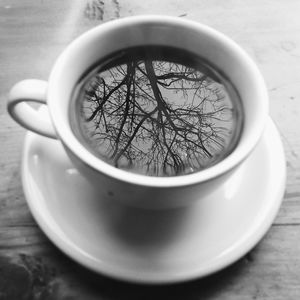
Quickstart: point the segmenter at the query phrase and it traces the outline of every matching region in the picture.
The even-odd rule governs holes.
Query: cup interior
[[[105,23],[89,31],[78,38],[68,46],[58,59],[50,75],[48,95],[48,104],[53,122],[61,140],[68,150],[72,152],[78,159],[95,170],[110,176],[137,184],[159,186],[186,185],[209,180],[224,174],[242,162],[254,148],[262,134],[267,117],[268,109],[268,98],[263,78],[253,61],[249,57],[236,43],[224,35],[209,27],[198,23],[173,17],[157,16],[140,16],[138,17],[131,17]],[[216,66],[230,81],[235,88],[241,100],[244,113],[243,128],[238,144],[232,152],[220,162],[202,171],[187,175],[161,178],[133,174],[120,170],[105,163],[89,152],[78,140],[72,131],[69,120],[69,108],[73,90],[84,74],[101,59],[116,51],[130,47],[147,46],[169,46],[185,50],[202,57],[208,62]]]

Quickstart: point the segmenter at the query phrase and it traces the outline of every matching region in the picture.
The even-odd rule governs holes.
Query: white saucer
[[[205,276],[226,267],[244,255],[260,240],[270,227],[279,209],[284,192],[286,171],[284,154],[279,135],[272,121],[270,120],[258,147],[230,180],[212,195],[204,199],[200,199],[195,205],[179,209],[160,211],[150,211],[128,208],[105,199],[99,199],[96,192],[89,184],[73,167],[59,142],[30,133],[26,136],[22,170],[23,185],[28,204],[37,222],[49,238],[65,253],[81,264],[99,273],[123,280],[144,283],[168,283],[182,281]]]

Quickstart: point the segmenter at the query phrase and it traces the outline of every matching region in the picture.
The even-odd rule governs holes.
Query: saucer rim
[[[229,266],[240,259],[247,253],[260,241],[270,228],[278,212],[282,202],[285,188],[286,178],[286,167],[284,162],[281,172],[281,185],[276,187],[276,192],[272,191],[273,198],[272,205],[269,206],[265,216],[260,221],[252,224],[247,235],[234,242],[234,249],[230,249],[223,255],[206,266],[202,263],[199,268],[179,273],[175,273],[166,277],[160,276],[157,274],[140,274],[131,270],[121,271],[116,267],[105,264],[99,265],[99,260],[84,252],[71,241],[65,238],[63,232],[54,230],[55,224],[51,227],[48,220],[44,219],[41,212],[37,208],[35,204],[36,200],[32,200],[35,194],[28,175],[28,166],[27,161],[31,140],[37,135],[31,132],[27,132],[24,142],[21,171],[22,184],[26,200],[30,210],[35,220],[41,229],[52,242],[64,253],[81,265],[99,274],[107,276],[116,279],[133,283],[148,284],[168,284],[188,281],[205,277],[223,269]],[[272,130],[281,149],[277,149],[278,155],[278,161],[286,162],[282,143],[280,139],[279,132],[271,118],[270,117],[266,125],[271,127],[264,130]],[[262,139],[267,137],[263,134]]]

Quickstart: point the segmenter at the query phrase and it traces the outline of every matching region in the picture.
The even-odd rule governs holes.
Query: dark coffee
[[[156,46],[125,49],[114,54],[101,61],[84,75],[74,90],[70,111],[70,115],[72,128],[78,139],[95,155],[110,164],[118,168],[150,176],[171,176],[182,175],[197,172],[216,164],[232,152],[238,141],[242,127],[242,105],[237,93],[228,80],[213,66],[194,54],[175,48]]]

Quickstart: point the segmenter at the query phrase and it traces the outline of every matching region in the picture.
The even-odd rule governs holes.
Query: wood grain
[[[26,280],[30,283],[26,288],[26,293],[48,293],[51,299],[85,299],[89,300],[104,299],[216,299],[224,300],[259,299],[287,299],[296,300],[299,296],[299,273],[294,264],[300,264],[299,250],[300,226],[283,226],[274,226],[268,233],[262,242],[252,251],[233,265],[222,271],[206,278],[181,284],[160,286],[135,285],[112,280],[103,276],[97,275],[81,267],[63,255],[33,226],[23,227],[18,228],[1,228],[0,235],[6,245],[5,249],[0,247],[0,267],[5,270],[11,268],[22,271]],[[6,273],[10,276],[6,279],[7,285],[15,285],[16,274]],[[43,281],[35,286],[32,281]],[[282,236],[289,237],[282,241]],[[0,274],[0,289],[2,279]],[[39,299],[36,294],[33,299]]]
[[[273,300],[300,299],[300,137],[299,133],[300,123],[300,1],[296,0],[261,1],[215,0],[158,1],[116,0],[98,1],[83,0],[79,1],[15,0],[0,0],[0,9],[0,157],[0,299],[18,300],[33,299],[223,299],[268,299]],[[275,122],[281,135],[287,160],[287,184],[283,203],[275,222],[266,236],[251,252],[232,266],[208,278],[182,284],[169,286],[145,286],[122,283],[95,274],[81,267],[62,254],[45,236],[34,221],[28,208],[23,194],[20,176],[21,155],[25,130],[12,121],[6,111],[6,98],[10,87],[19,80],[32,77],[46,79],[57,56],[67,43],[82,32],[95,25],[116,18],[143,13],[155,13],[166,14],[200,21],[216,28],[236,40],[255,60],[264,75],[270,96],[270,115]]]

